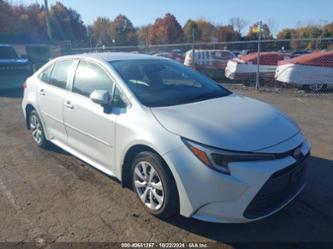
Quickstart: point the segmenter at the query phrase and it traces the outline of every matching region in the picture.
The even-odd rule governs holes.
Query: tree
[[[158,44],[175,43],[182,42],[183,40],[184,34],[182,29],[180,25],[176,19],[172,14],[168,13],[162,18],[157,18],[155,22],[150,28],[148,34],[148,43],[151,44]]]
[[[263,40],[273,39],[273,37],[269,27],[267,24],[263,24],[262,26],[262,30],[261,37]],[[254,40],[258,39],[258,33],[254,32],[254,30],[257,26],[257,24],[252,24],[254,25],[250,26],[249,30],[245,38],[248,40]]]
[[[108,46],[112,45],[112,41],[111,34],[110,29],[111,31],[111,22],[109,18],[105,17],[98,17],[94,22],[90,29],[91,31],[91,35],[93,39],[94,42],[98,45],[103,45]]]
[[[196,23],[198,27],[198,33],[199,35],[198,40],[204,42],[211,42],[213,37],[216,37],[217,35],[217,30],[215,26],[211,23],[208,21],[204,19],[198,19],[196,22]]]
[[[221,41],[237,41],[241,40],[241,34],[237,31],[235,31],[232,25],[228,25],[224,26],[218,26],[217,29],[217,36],[220,42]]]
[[[229,21],[233,28],[233,29],[239,33],[241,33],[244,28],[246,27],[247,23],[247,21],[239,17],[234,17],[229,20],[231,21]]]
[[[326,37],[333,37],[333,21],[332,23],[326,24],[323,28],[323,36]]]
[[[86,40],[87,36],[87,31],[85,25],[84,25],[80,15],[78,12],[70,8],[68,8],[61,3],[57,2],[51,6],[50,13],[52,36],[55,40],[65,41],[63,40],[79,41]]]
[[[146,25],[142,26],[138,28],[136,34],[137,32],[137,35],[138,43],[141,44],[147,45],[148,43],[148,34],[149,30],[151,27],[151,25]]]
[[[313,25],[309,25],[307,26],[301,27],[297,29],[297,34],[298,38],[309,38],[314,40],[299,42],[301,47],[305,47],[307,49],[312,49],[320,47],[320,40],[322,36],[323,32],[323,29],[319,26]]]
[[[27,6],[21,5],[10,5],[4,1],[0,1],[0,33],[9,35],[18,36],[26,36],[41,37],[46,35],[45,33],[44,12],[40,4],[32,4]]]
[[[274,19],[273,18],[269,18],[267,22],[267,26],[268,26],[271,33],[272,33],[272,36],[273,38],[273,34],[276,33],[276,23]]]
[[[113,40],[115,41],[115,45],[119,46],[130,45],[136,45],[139,43],[138,42],[136,34],[136,30],[133,25],[132,23],[126,16],[122,15],[118,15],[111,24],[110,29],[110,33]]]
[[[282,30],[277,34],[277,38],[280,39],[288,39],[292,40],[289,42],[284,42],[280,44],[287,49],[291,48],[296,49],[297,47],[297,41],[295,40],[297,37],[297,33],[296,29],[292,29],[286,28]]]
[[[277,38],[280,39],[290,39],[292,38],[292,34],[295,34],[296,33],[296,29],[292,29],[286,28],[282,30],[277,34]]]
[[[8,34],[12,33],[12,27],[14,20],[13,16],[12,15],[12,9],[10,5],[6,1],[2,0],[0,0],[0,33],[3,34]]]
[[[184,40],[187,42],[191,43],[193,40],[193,31],[194,33],[194,38],[197,39],[197,37],[201,37],[200,36],[197,23],[194,21],[190,19],[186,22],[186,23],[183,28],[184,36]]]

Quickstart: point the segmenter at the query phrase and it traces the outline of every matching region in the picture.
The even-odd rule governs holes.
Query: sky
[[[119,14],[125,15],[137,26],[153,23],[157,17],[163,17],[168,11],[174,15],[182,26],[188,18],[195,19],[203,17],[216,24],[228,24],[231,17],[237,16],[246,20],[249,25],[259,21],[274,23],[272,32],[275,33],[284,28],[289,27],[293,28],[311,23],[320,24],[324,24],[328,22],[333,22],[333,0],[240,0],[58,0],[65,5],[78,11],[86,24],[92,24],[95,19],[99,16],[104,16],[113,19]],[[43,4],[44,0],[10,0],[11,3],[17,3],[28,4],[37,2]],[[49,0],[49,6],[56,2],[56,0]]]

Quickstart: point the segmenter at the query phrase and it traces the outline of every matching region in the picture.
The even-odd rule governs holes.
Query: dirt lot
[[[68,154],[55,147],[49,151],[37,148],[25,127],[20,107],[20,93],[0,93],[0,242],[11,242],[34,241],[46,246],[56,242],[78,242],[87,241],[91,242],[130,241],[171,241],[175,242],[192,241],[206,242],[215,241],[223,243],[223,248],[248,248],[249,244],[263,242],[333,242],[333,98],[333,94],[308,96],[291,93],[279,93],[272,91],[259,92],[242,88],[235,88],[238,92],[273,104],[287,113],[298,122],[313,146],[312,155],[309,159],[309,182],[304,192],[284,210],[269,218],[255,223],[238,225],[214,224],[178,217],[165,221],[154,218],[146,213],[131,191],[122,188],[119,183]],[[290,248],[300,248],[294,243]],[[324,245],[317,243],[316,249]]]

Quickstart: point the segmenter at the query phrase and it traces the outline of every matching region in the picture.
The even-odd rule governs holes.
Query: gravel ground
[[[325,246],[319,242],[333,242],[333,180],[333,94],[318,95],[301,94],[297,92],[269,90],[258,92],[246,87],[232,86],[235,91],[273,104],[297,120],[305,134],[310,140],[313,146],[312,155],[309,159],[309,174],[308,185],[299,197],[286,208],[277,214],[258,222],[240,225],[207,223],[181,217],[177,217],[167,220],[160,220],[146,213],[132,192],[121,187],[119,183],[58,148],[54,147],[49,150],[44,150],[37,147],[25,127],[20,105],[20,94],[11,92],[0,93],[0,242],[13,242],[15,246],[20,242],[32,242],[38,245],[52,246],[56,242],[168,242],[219,242],[219,248],[246,248],[261,245],[267,248],[270,242],[286,242],[295,244],[285,244],[284,248],[300,248],[298,244],[304,242],[316,242],[316,249]]]

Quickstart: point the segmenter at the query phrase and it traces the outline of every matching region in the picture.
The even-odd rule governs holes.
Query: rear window
[[[64,60],[62,61],[56,62],[54,66],[50,77],[49,78],[47,83],[49,83],[49,84],[60,88],[65,89],[67,84],[67,80],[70,72],[71,72],[73,65],[73,60]]]
[[[47,83],[49,83],[50,76],[53,68],[53,64],[49,66],[43,71],[43,72],[38,75],[38,78],[44,82]]]

